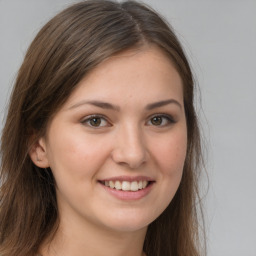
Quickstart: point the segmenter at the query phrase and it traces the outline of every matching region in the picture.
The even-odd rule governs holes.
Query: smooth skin
[[[187,143],[187,130],[183,100],[183,87],[181,78],[171,62],[161,50],[154,46],[146,46],[141,49],[135,49],[123,52],[104,61],[82,79],[75,90],[49,123],[45,137],[40,138],[29,154],[36,165],[42,168],[50,167],[56,180],[57,201],[59,209],[60,226],[52,242],[43,244],[40,251],[43,256],[82,256],[86,255],[95,256],[143,256],[143,244],[148,225],[158,217],[170,203],[176,192],[181,180],[186,153]],[[145,176],[153,180],[149,192],[141,198],[134,200],[122,200],[110,194],[100,182],[117,176],[124,176],[128,177]]]

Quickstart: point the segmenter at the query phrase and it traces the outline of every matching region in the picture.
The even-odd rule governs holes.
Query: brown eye
[[[94,128],[99,128],[106,127],[110,126],[110,125],[107,120],[103,117],[99,116],[89,116],[89,117],[82,121],[82,124],[89,127]]]
[[[150,119],[147,123],[147,125],[159,126],[161,127],[169,125],[173,123],[175,123],[175,122],[171,116],[167,115],[157,115],[150,118]]]
[[[92,126],[99,127],[100,126],[102,121],[101,122],[101,118],[93,118],[89,120],[89,124]]]
[[[161,125],[163,121],[162,118],[163,117],[158,116],[157,117],[153,117],[151,120],[151,123],[156,126]]]

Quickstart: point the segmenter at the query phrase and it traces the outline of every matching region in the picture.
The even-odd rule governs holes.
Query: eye
[[[175,122],[171,116],[167,115],[156,115],[150,118],[150,119],[147,123],[148,125],[159,126],[167,126],[173,123],[175,123]]]
[[[110,126],[109,122],[103,117],[98,115],[94,115],[90,116],[83,120],[82,123],[83,124],[87,126],[95,128],[106,127]]]

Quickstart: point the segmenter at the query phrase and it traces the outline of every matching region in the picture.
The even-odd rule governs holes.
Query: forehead
[[[171,60],[158,48],[154,46],[138,49],[127,50],[109,58],[101,63],[87,74],[79,83],[75,90],[68,99],[67,103],[70,104],[74,101],[81,100],[84,98],[96,97],[100,100],[112,99],[113,100],[130,100],[135,99],[139,96],[146,100],[152,98],[164,98],[166,94],[172,94],[180,100],[183,96],[182,81]]]
[[[161,72],[163,76],[164,75],[171,72],[173,79],[180,79],[179,75],[175,67],[172,62],[172,59],[162,50],[158,47],[154,45],[150,45],[139,48],[125,50],[118,54],[111,56],[102,62],[87,74],[84,78],[80,83],[84,81],[96,78],[95,74],[100,75],[105,75],[114,69],[120,72],[125,71],[130,78],[132,74],[136,75],[143,74],[142,71],[156,70],[152,74],[152,76],[156,75],[156,72]],[[136,72],[138,65],[141,69]],[[114,72],[117,76],[118,72]]]

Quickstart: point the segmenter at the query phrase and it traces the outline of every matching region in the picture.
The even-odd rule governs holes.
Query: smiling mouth
[[[109,180],[111,181],[98,181],[103,185],[112,189],[118,190],[135,192],[136,191],[142,190],[149,186],[152,182],[152,181],[141,180],[139,181],[117,181],[113,181]]]

